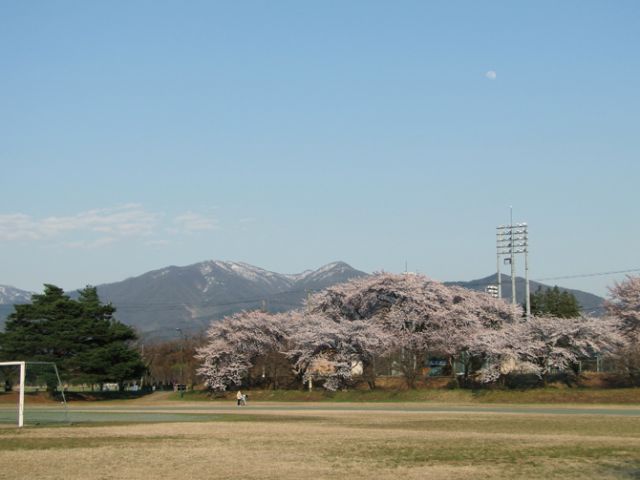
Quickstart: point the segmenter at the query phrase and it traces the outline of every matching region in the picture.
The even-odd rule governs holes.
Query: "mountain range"
[[[351,279],[369,275],[343,262],[330,263],[316,270],[309,270],[296,274],[281,274],[240,262],[214,261],[202,262],[187,266],[169,266],[118,282],[96,286],[102,302],[111,302],[117,309],[117,319],[136,328],[144,340],[174,338],[181,334],[188,335],[200,332],[208,326],[211,321],[239,311],[263,308],[272,312],[281,312],[300,307],[308,294]],[[27,303],[31,296],[31,292],[0,285],[0,329],[15,303]],[[586,313],[601,313],[604,299],[586,292],[561,288],[574,294]],[[476,290],[484,290],[486,286],[496,284],[496,274],[484,278],[465,282],[445,282]],[[502,275],[503,295],[509,301],[511,290],[510,277]],[[517,277],[516,282],[516,297],[520,302],[524,297],[524,279]],[[545,285],[531,281],[531,292]],[[75,291],[68,293],[72,296],[78,295]]]
[[[296,274],[281,274],[240,262],[216,261],[206,261],[187,266],[170,266],[121,281],[97,286],[99,296],[104,303],[110,302],[117,308],[117,319],[136,328],[143,338],[172,338],[181,332],[187,335],[202,331],[214,320],[239,311],[263,308],[272,312],[281,312],[300,307],[308,294],[350,279],[368,275],[342,262],[330,263],[316,270],[309,270]],[[6,296],[0,293],[0,316],[0,328],[13,308],[11,304],[28,302],[31,293],[6,286]],[[69,293],[72,297],[78,295],[75,291]]]

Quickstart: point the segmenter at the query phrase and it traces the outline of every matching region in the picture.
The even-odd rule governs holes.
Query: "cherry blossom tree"
[[[389,337],[388,344],[397,352],[398,364],[409,387],[414,387],[430,354],[447,357],[451,368],[455,358],[471,351],[472,342],[479,333],[487,329],[497,329],[521,316],[521,310],[486,294],[440,283],[419,275],[403,275],[380,274],[331,287],[308,299],[307,310],[335,319],[345,318],[353,321],[366,320],[380,326]]]
[[[375,359],[383,355],[390,356],[410,387],[415,387],[430,356],[446,358],[452,375],[455,361],[464,364],[464,378],[492,383],[511,373],[533,373],[545,380],[551,371],[570,369],[579,359],[609,352],[623,344],[618,320],[586,317],[572,318],[539,317],[523,318],[521,309],[483,293],[443,284],[419,275],[395,275],[383,273],[334,286],[310,297],[303,310],[282,314],[270,314],[262,312],[243,312],[214,323],[209,330],[206,345],[198,350],[197,358],[202,362],[199,372],[211,389],[221,391],[250,379],[251,371],[261,364],[265,375],[266,365],[280,359],[280,365],[303,379],[322,378],[326,389],[333,390],[346,388],[354,383],[354,366],[362,364],[363,375],[373,389],[375,385]],[[614,300],[608,308],[621,317],[628,331],[634,324],[635,281],[614,288]]]
[[[617,319],[608,318],[597,318],[584,316],[576,318],[561,318],[549,316],[533,316],[528,319],[504,325],[503,328],[482,332],[474,338],[472,350],[481,355],[484,360],[483,366],[477,373],[476,379],[483,383],[492,383],[509,374],[534,374],[545,382],[553,371],[571,371],[580,359],[589,358],[614,351],[624,344]]]
[[[619,319],[622,324],[622,328],[626,341],[625,345],[612,355],[615,365],[622,375],[628,378],[633,385],[640,385],[640,276],[628,276],[626,280],[620,283],[616,283],[610,289],[610,299],[606,302],[605,306],[609,314]]]
[[[502,300],[496,299],[482,292],[478,292],[455,286],[447,286],[422,275],[408,274],[399,275],[384,273],[380,273],[371,276],[352,280],[348,282],[330,287],[310,297],[306,303],[307,310],[313,313],[322,313],[331,318],[344,318],[352,320],[370,319],[389,311],[393,305],[411,302],[420,303],[432,311],[438,311],[459,304],[468,305],[487,325],[500,324],[506,321],[512,321],[513,315],[520,313],[520,307],[513,307]],[[468,301],[473,298],[473,305]]]
[[[387,338],[379,327],[369,322],[359,320],[353,321],[337,321],[318,314],[305,315],[303,322],[298,322],[289,339],[290,349],[285,353],[292,361],[296,373],[301,374],[306,382],[318,374],[317,365],[323,364],[324,388],[333,391],[346,388],[352,383],[354,367],[358,364],[368,364],[376,354],[382,353]]]
[[[613,353],[610,357],[616,370],[634,386],[640,386],[640,334],[635,333],[633,334],[626,333],[625,338],[626,342],[622,347]]]
[[[259,311],[237,313],[220,321],[213,323],[207,333],[207,344],[197,351],[196,357],[202,362],[198,372],[205,380],[205,384],[214,391],[223,391],[232,386],[239,386],[259,357],[263,356],[271,352],[283,350],[293,324],[299,318],[294,314],[271,314]]]
[[[510,373],[534,373],[545,381],[552,371],[570,371],[580,359],[593,357],[600,354],[612,351],[624,343],[619,328],[619,324],[615,319],[597,318],[584,316],[575,318],[561,318],[549,316],[533,316],[526,320],[508,325],[493,334],[491,345],[486,347],[489,361],[481,372],[480,379],[486,382],[497,380],[500,376]]]
[[[628,334],[636,334],[640,333],[640,276],[628,276],[626,280],[620,283],[616,283],[609,289],[611,298],[605,305],[608,313],[618,318],[622,321],[624,331]]]
[[[498,328],[485,328],[479,330],[469,337],[467,346],[460,359],[464,367],[463,378],[464,383],[469,382],[492,383],[514,370],[530,373],[527,362],[534,358],[533,345],[529,338],[529,333],[521,318],[511,323],[506,323]]]

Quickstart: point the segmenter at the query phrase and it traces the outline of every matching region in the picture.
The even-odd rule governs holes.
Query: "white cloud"
[[[492,70],[490,70],[485,73],[485,77],[489,79],[490,80],[495,80],[497,79],[497,75],[496,71]]]
[[[218,222],[215,218],[205,215],[189,211],[178,216],[174,220],[176,228],[172,230],[178,233],[183,232],[210,231],[218,229]]]
[[[153,240],[149,240],[145,242],[146,247],[147,246],[154,247],[160,247],[168,245],[171,243],[169,240],[160,239],[157,239]]]
[[[118,239],[111,237],[103,237],[95,240],[87,241],[80,241],[66,242],[62,245],[69,248],[80,249],[87,249],[87,250],[100,248],[115,243]]]
[[[94,249],[125,240],[144,239],[147,246],[163,246],[169,244],[168,239],[162,238],[162,233],[187,234],[217,230],[218,220],[211,215],[188,211],[169,219],[162,214],[149,211],[139,204],[127,204],[109,208],[87,210],[76,214],[63,216],[51,216],[39,218],[22,213],[0,214],[0,242],[25,241],[55,241],[56,244],[71,248]]]
[[[0,215],[0,240],[20,240],[25,239],[34,240],[41,237],[41,233],[36,222],[27,215],[19,213],[7,214]]]
[[[135,204],[130,204],[117,207],[91,210],[68,216],[54,216],[38,219],[22,213],[6,214],[0,215],[0,240],[10,241],[15,240],[39,240],[59,237],[68,234],[100,235],[103,243],[105,238],[117,238],[147,236],[152,233],[159,221],[159,215],[146,211],[142,206]]]

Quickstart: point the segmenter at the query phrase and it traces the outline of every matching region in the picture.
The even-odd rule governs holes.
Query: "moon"
[[[494,80],[497,78],[497,74],[496,71],[492,70],[490,70],[485,73],[485,77],[490,80]]]

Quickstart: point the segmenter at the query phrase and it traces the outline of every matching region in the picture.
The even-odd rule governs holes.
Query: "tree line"
[[[610,317],[598,318],[583,315],[575,316],[575,302],[555,288],[547,292],[537,292],[536,315],[525,318],[521,309],[486,294],[436,282],[420,275],[380,274],[331,287],[310,297],[303,309],[287,313],[243,312],[213,323],[207,334],[207,344],[198,350],[197,356],[202,363],[199,371],[210,390],[221,391],[251,382],[262,369],[261,378],[268,377],[274,368],[289,369],[300,382],[320,381],[327,390],[347,389],[363,378],[374,389],[379,365],[385,361],[404,377],[408,387],[415,387],[418,379],[422,377],[429,358],[438,357],[445,363],[445,371],[453,375],[455,364],[461,372],[456,377],[461,384],[495,383],[510,375],[525,374],[537,376],[543,382],[555,371],[571,371],[581,359],[616,354],[624,362],[629,349],[637,348],[638,304],[630,308],[622,306],[631,304],[630,296],[640,291],[638,280],[632,279],[612,289],[612,301],[608,303]],[[635,371],[629,363],[627,373]]]
[[[377,377],[383,372],[402,375],[408,387],[415,387],[428,371],[430,358],[438,358],[443,373],[454,376],[461,385],[496,383],[511,375],[532,374],[544,382],[554,371],[571,371],[580,359],[606,355],[615,359],[618,370],[634,384],[640,384],[640,277],[631,277],[611,288],[611,300],[607,302],[608,317],[598,318],[582,315],[574,296],[555,288],[535,291],[531,296],[533,317],[525,318],[522,309],[480,292],[441,284],[420,275],[379,274],[330,287],[309,297],[302,309],[276,315],[262,311],[243,312],[213,322],[205,337],[197,336],[141,346],[133,329],[115,319],[115,307],[101,302],[95,287],[84,288],[74,300],[54,285],[45,285],[44,293],[33,296],[31,304],[16,305],[0,337],[0,359],[56,362],[66,382],[100,386],[107,382],[120,384],[144,377],[147,382],[168,386],[178,383],[192,385],[202,382],[214,392],[245,386],[284,388],[314,383],[330,390],[350,388],[362,380],[375,389]]]

